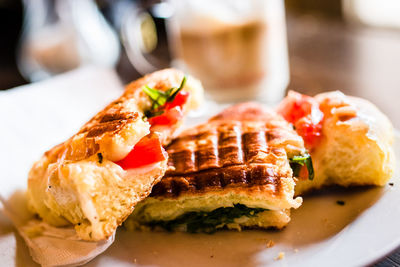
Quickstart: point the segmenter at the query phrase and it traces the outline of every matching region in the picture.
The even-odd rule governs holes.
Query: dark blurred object
[[[19,73],[16,63],[16,53],[20,32],[22,27],[23,13],[23,9],[21,1],[13,0],[0,0],[0,39],[1,37],[0,46],[0,90],[11,88],[28,82]]]
[[[125,12],[126,8],[130,6],[134,2],[138,2],[133,0],[96,0],[100,10],[108,21],[114,28],[120,37],[120,32],[122,17],[120,13]],[[122,81],[125,84],[141,76],[135,69],[130,62],[128,58],[124,49],[120,49],[120,58],[118,64],[117,62],[116,70]]]
[[[152,0],[148,1],[144,0],[140,1],[130,0],[96,0],[101,10],[119,34],[121,39],[121,30],[127,16],[131,14],[137,6],[150,14],[154,22],[157,29],[156,34],[157,34],[155,48],[150,52],[151,60],[156,60],[167,66],[171,59],[169,53],[168,42],[166,36],[165,16],[156,9],[154,9],[154,5],[161,2],[160,0]],[[117,71],[124,83],[127,83],[141,76],[141,75],[132,65],[125,50],[126,49],[121,49],[121,55],[120,60],[117,66]]]
[[[315,0],[286,0],[285,3],[288,13],[291,12],[304,15],[305,14],[312,14],[324,17],[341,18],[342,16],[342,0],[331,0],[327,1]]]

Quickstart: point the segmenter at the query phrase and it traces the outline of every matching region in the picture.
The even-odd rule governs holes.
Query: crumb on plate
[[[279,252],[278,256],[274,259],[277,260],[281,260],[285,257],[285,253],[283,252]]]
[[[267,243],[266,247],[269,248],[273,247],[275,244],[273,240],[269,240]]]

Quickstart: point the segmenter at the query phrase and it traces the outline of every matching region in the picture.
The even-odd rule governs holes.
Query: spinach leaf
[[[248,208],[247,206],[240,204],[234,204],[234,207],[222,207],[214,210],[210,212],[189,212],[184,214],[173,220],[169,221],[155,221],[147,224],[152,227],[159,226],[163,228],[168,231],[172,231],[182,225],[186,225],[188,232],[193,233],[201,232],[210,233],[214,233],[218,228],[222,228],[226,224],[233,223],[235,219],[243,216],[252,217],[256,216],[257,214],[266,210],[261,208]]]

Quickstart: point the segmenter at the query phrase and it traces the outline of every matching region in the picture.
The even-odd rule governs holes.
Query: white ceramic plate
[[[372,263],[385,255],[400,245],[400,190],[399,169],[391,181],[393,186],[331,190],[304,198],[304,204],[297,210],[293,210],[291,223],[282,231],[250,231],[236,232],[222,231],[212,235],[202,234],[135,232],[126,232],[123,228],[118,231],[115,243],[104,253],[88,264],[90,266],[131,266],[135,263],[139,266],[303,266],[358,266]],[[3,126],[0,141],[0,164],[2,176],[0,182],[0,193],[7,196],[15,189],[25,185],[27,172],[33,160],[39,157],[43,150],[61,141],[77,130],[80,125],[120,92],[116,81],[110,82],[115,76],[106,74],[98,75],[84,73],[86,79],[82,87],[82,81],[68,77],[57,81],[0,94],[0,114]],[[35,266],[29,256],[26,246],[5,217],[0,217],[0,261],[2,266]],[[395,151],[400,159],[400,138],[397,136]],[[89,82],[93,78],[109,79],[107,84],[103,81]],[[51,95],[49,87],[57,87],[58,92]],[[192,123],[199,122],[204,118],[191,119]],[[275,243],[274,247],[268,247],[269,240]],[[337,205],[338,200],[344,201],[345,205]],[[283,251],[284,257],[278,260],[278,256]],[[219,106],[208,110],[218,110]],[[82,88],[76,89],[79,84]]]
[[[89,266],[127,266],[135,263],[139,266],[278,266],[362,266],[372,263],[395,249],[400,243],[400,181],[398,169],[390,182],[394,186],[342,189],[331,189],[312,196],[304,197],[304,203],[299,209],[292,212],[292,221],[283,231],[257,231],[249,230],[241,232],[222,231],[211,235],[205,234],[129,232],[122,229],[118,231],[115,243],[103,254],[90,263]],[[396,137],[396,153],[399,159],[400,153],[400,138]],[[271,240],[276,244],[269,249],[267,244]],[[277,259],[280,252],[284,253],[283,259]],[[343,206],[336,203],[340,200],[346,202]]]

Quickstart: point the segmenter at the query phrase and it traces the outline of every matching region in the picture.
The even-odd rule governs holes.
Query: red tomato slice
[[[303,165],[305,166],[302,166],[299,173],[299,177],[296,178],[299,178],[301,180],[308,180],[309,175],[308,171],[307,166]]]
[[[123,159],[115,163],[121,166],[124,170],[136,168],[162,161],[167,158],[167,154],[162,145],[157,135],[153,134],[149,134],[141,139],[134,147],[130,153]]]
[[[305,116],[309,115],[313,112],[319,112],[319,105],[317,101],[313,98],[296,92],[290,91],[288,95],[281,103],[278,107],[278,111],[288,122],[294,123]]]
[[[320,136],[321,138],[322,127],[322,123],[315,124],[311,121],[310,116],[306,116],[294,123],[295,128],[298,134],[303,137],[304,140],[307,147],[311,148],[315,147],[318,143],[319,139]]]
[[[165,104],[165,109],[167,110],[178,106],[182,108],[183,106],[187,101],[189,97],[190,93],[185,91],[180,91],[175,97],[173,101]]]
[[[164,125],[167,126],[175,124],[177,122],[183,118],[183,114],[181,108],[177,106],[170,109],[164,111],[164,113],[158,116],[153,117],[148,120],[151,125],[154,126]]]
[[[317,145],[319,141],[322,134],[322,124],[323,114],[320,109],[319,104],[314,98],[291,91],[290,91],[288,95],[281,103],[278,107],[278,112],[288,121],[293,124],[298,134],[304,138],[305,144],[307,148],[311,149]]]
[[[161,115],[153,117],[148,120],[151,125],[154,126],[170,126],[176,123],[183,118],[183,114],[182,109],[183,106],[187,101],[189,97],[190,93],[185,91],[180,91],[175,97],[173,101],[165,104],[166,105],[162,106],[159,110],[164,111]]]

